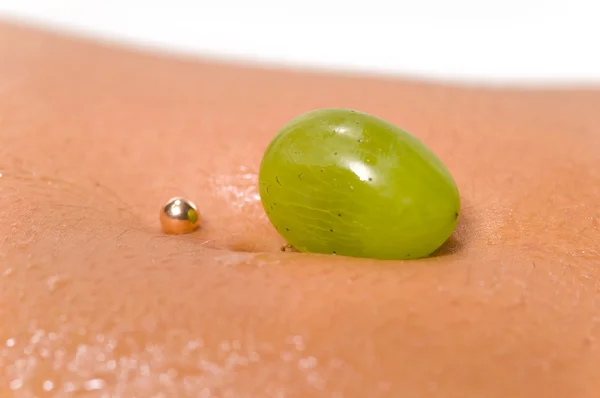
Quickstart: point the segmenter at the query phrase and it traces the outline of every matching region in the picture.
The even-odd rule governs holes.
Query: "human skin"
[[[0,397],[350,397],[488,397],[600,397],[600,212],[600,91],[579,89],[534,90],[467,87],[392,79],[252,68],[145,54],[4,24],[0,29]],[[262,153],[277,130],[295,116],[314,108],[349,107],[379,116],[416,135],[438,155],[452,172],[461,193],[462,210],[454,236],[432,258],[395,262],[282,252],[283,241],[268,221],[257,197],[257,173]],[[187,236],[165,236],[159,230],[158,211],[165,201],[176,194],[193,199],[199,207],[203,228]]]

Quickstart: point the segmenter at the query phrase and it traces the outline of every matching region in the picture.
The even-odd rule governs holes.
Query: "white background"
[[[528,82],[532,83],[559,82],[573,83],[600,82],[600,0],[497,0],[491,1],[479,0],[287,0],[174,0],[157,2],[138,0],[111,1],[87,0],[0,0],[0,16],[70,30],[98,37],[170,51],[271,63],[361,71],[380,72],[438,79],[496,83]]]

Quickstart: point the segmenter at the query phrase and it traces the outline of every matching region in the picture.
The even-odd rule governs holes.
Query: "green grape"
[[[259,179],[259,190],[262,203],[270,221],[287,242],[300,252],[323,253],[378,259],[409,259],[426,257],[436,250],[450,237],[456,226],[460,209],[460,201],[457,187],[449,171],[437,156],[417,138],[388,122],[368,114],[346,109],[320,109],[299,116],[282,128],[268,145],[260,166]]]

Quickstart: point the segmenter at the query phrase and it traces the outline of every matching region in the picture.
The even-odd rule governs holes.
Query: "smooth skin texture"
[[[336,108],[313,110],[293,119],[280,130],[269,144],[261,161],[259,173],[259,191],[262,203],[269,220],[290,245],[301,252],[330,254],[386,260],[418,259],[430,255],[448,239],[456,226],[460,210],[459,192],[450,173],[438,157],[417,138],[390,123],[375,116],[353,110]]]
[[[326,74],[246,68],[141,54],[9,25],[0,26],[0,397],[67,396],[74,390],[89,398],[114,394],[123,397],[309,397],[594,398],[600,395],[600,298],[599,289],[600,91],[579,89],[559,90],[488,89]],[[461,190],[462,213],[454,238],[431,258],[403,263],[279,252],[284,242],[269,222],[256,195],[259,161],[274,132],[299,113],[326,107],[347,107],[375,114],[417,135],[448,166]],[[164,236],[157,222],[157,207],[178,194],[192,199],[203,215],[203,227],[192,235]]]

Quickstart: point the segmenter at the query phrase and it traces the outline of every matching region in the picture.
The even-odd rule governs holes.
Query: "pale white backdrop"
[[[0,0],[0,17],[41,25],[138,46],[189,54],[263,63],[404,75],[446,80],[495,83],[600,83],[600,1],[596,0],[412,0],[287,0],[196,0],[145,1],[141,0]]]

